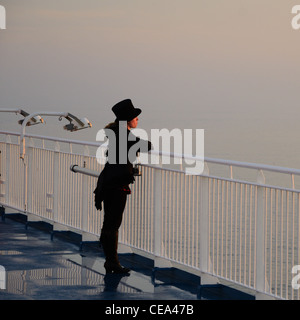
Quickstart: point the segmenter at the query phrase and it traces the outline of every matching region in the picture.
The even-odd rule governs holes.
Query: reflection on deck
[[[153,262],[146,258],[131,254],[120,254],[120,260],[123,265],[132,269],[130,276],[106,275],[103,265],[104,259],[102,251],[93,245],[85,245],[81,252],[75,235],[66,234],[57,236],[51,242],[49,232],[44,225],[36,225],[26,230],[21,220],[25,218],[18,215],[0,222],[0,264],[6,269],[6,290],[0,290],[0,300],[21,299],[62,299],[75,300],[79,299],[98,300],[184,300],[209,299],[251,299],[252,297],[229,288],[210,288],[199,290],[200,279],[196,276],[174,269],[159,269],[154,273]]]

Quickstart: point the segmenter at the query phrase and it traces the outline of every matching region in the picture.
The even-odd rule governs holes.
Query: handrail
[[[47,136],[39,135],[35,134],[25,133],[25,137],[32,138],[41,139],[45,140],[58,142],[75,144],[84,145],[88,146],[97,147],[101,146],[101,144],[96,142],[83,141],[79,140],[66,139],[62,138]],[[0,134],[11,135],[16,136],[20,136],[20,133],[17,132],[3,131],[0,130]]]
[[[300,194],[300,189],[296,189],[283,187],[275,186],[273,185],[247,181],[238,179],[219,177],[220,176],[206,175],[202,175],[200,176],[209,178],[213,179],[216,179],[229,182],[234,182],[247,185],[258,186],[256,187],[272,188],[278,190],[291,192],[298,193]],[[70,166],[70,170],[75,173],[79,173],[93,177],[99,178],[98,177],[100,173],[99,171],[91,170],[80,166],[76,164],[73,164]],[[185,172],[184,171],[165,168],[158,167],[153,165],[153,166],[141,164],[139,164],[139,165],[150,168],[153,168],[157,170],[161,170],[171,172],[184,174]]]
[[[100,173],[97,171],[92,170],[85,168],[79,166],[75,164],[70,166],[70,170],[75,173],[80,173],[94,177],[98,177]]]
[[[195,157],[188,155],[173,153],[168,153],[155,150],[151,150],[150,153],[161,156],[170,156],[173,158],[182,158],[190,160],[203,161],[203,160],[208,163],[230,166],[232,166],[250,169],[268,171],[286,174],[300,175],[300,169],[269,165],[257,163],[253,163],[230,160],[220,159],[216,158],[204,157],[204,159],[199,157]],[[26,137],[60,142],[64,143],[75,144],[94,147],[101,147],[101,145],[105,146],[105,143],[90,142],[88,141],[75,140],[53,137],[25,133]],[[0,134],[9,135],[20,136],[20,133],[7,131],[0,131]]]

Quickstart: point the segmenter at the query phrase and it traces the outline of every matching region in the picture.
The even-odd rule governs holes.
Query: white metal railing
[[[253,291],[257,297],[261,295],[284,299],[299,299],[299,291],[292,288],[292,267],[300,264],[300,195],[299,190],[300,170],[225,160],[205,158],[205,169],[202,175],[186,175],[181,168],[168,168],[156,165],[141,164],[142,176],[137,178],[128,200],[120,233],[120,242],[131,250],[153,257],[157,266],[169,263],[201,275],[202,283],[208,278],[225,280]],[[52,223],[54,230],[74,230],[82,235],[83,241],[98,239],[102,224],[103,213],[97,212],[94,206],[93,191],[96,185],[98,175],[103,167],[96,160],[96,150],[98,143],[85,142],[26,134],[26,152],[24,160],[20,160],[20,133],[0,132],[0,205],[18,210],[26,214],[29,220],[42,220]]]

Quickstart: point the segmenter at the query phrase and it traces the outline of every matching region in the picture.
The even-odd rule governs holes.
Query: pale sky
[[[299,109],[300,31],[291,29],[292,7],[300,2],[284,0],[61,0],[0,0],[0,4],[6,8],[7,30],[0,30],[0,108],[13,108],[20,107],[33,112],[42,110],[53,111],[67,111],[89,119],[94,125],[90,131],[66,135],[72,139],[82,138],[94,141],[98,130],[114,119],[111,108],[116,102],[130,97],[134,104],[144,110],[140,118],[140,127],[147,129],[156,128],[197,128],[206,130],[205,152],[207,156],[288,166],[296,166],[299,161],[295,145],[300,135],[299,123],[300,113]],[[64,135],[57,120],[49,119],[45,128],[30,128],[31,132],[54,135]],[[15,115],[0,114],[0,129],[19,131]]]

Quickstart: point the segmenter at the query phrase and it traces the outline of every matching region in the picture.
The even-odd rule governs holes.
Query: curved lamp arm
[[[52,116],[65,117],[71,123],[65,126],[64,125],[64,129],[71,131],[75,131],[86,128],[90,127],[93,125],[85,118],[82,120],[80,120],[75,116],[67,112],[34,112],[36,113],[29,114],[27,115],[22,123],[22,126],[20,140],[20,158],[24,160],[25,152],[25,129],[31,119],[35,119],[35,117],[43,115],[44,116]],[[77,125],[73,123],[73,119],[77,124]]]
[[[68,113],[59,112],[61,113],[52,112],[35,112],[25,117],[24,121],[22,122],[22,126],[20,138],[20,158],[23,159],[24,159],[25,153],[25,131],[27,123],[31,120],[30,119],[36,116],[44,115],[49,116],[61,116],[65,117],[69,114]]]

